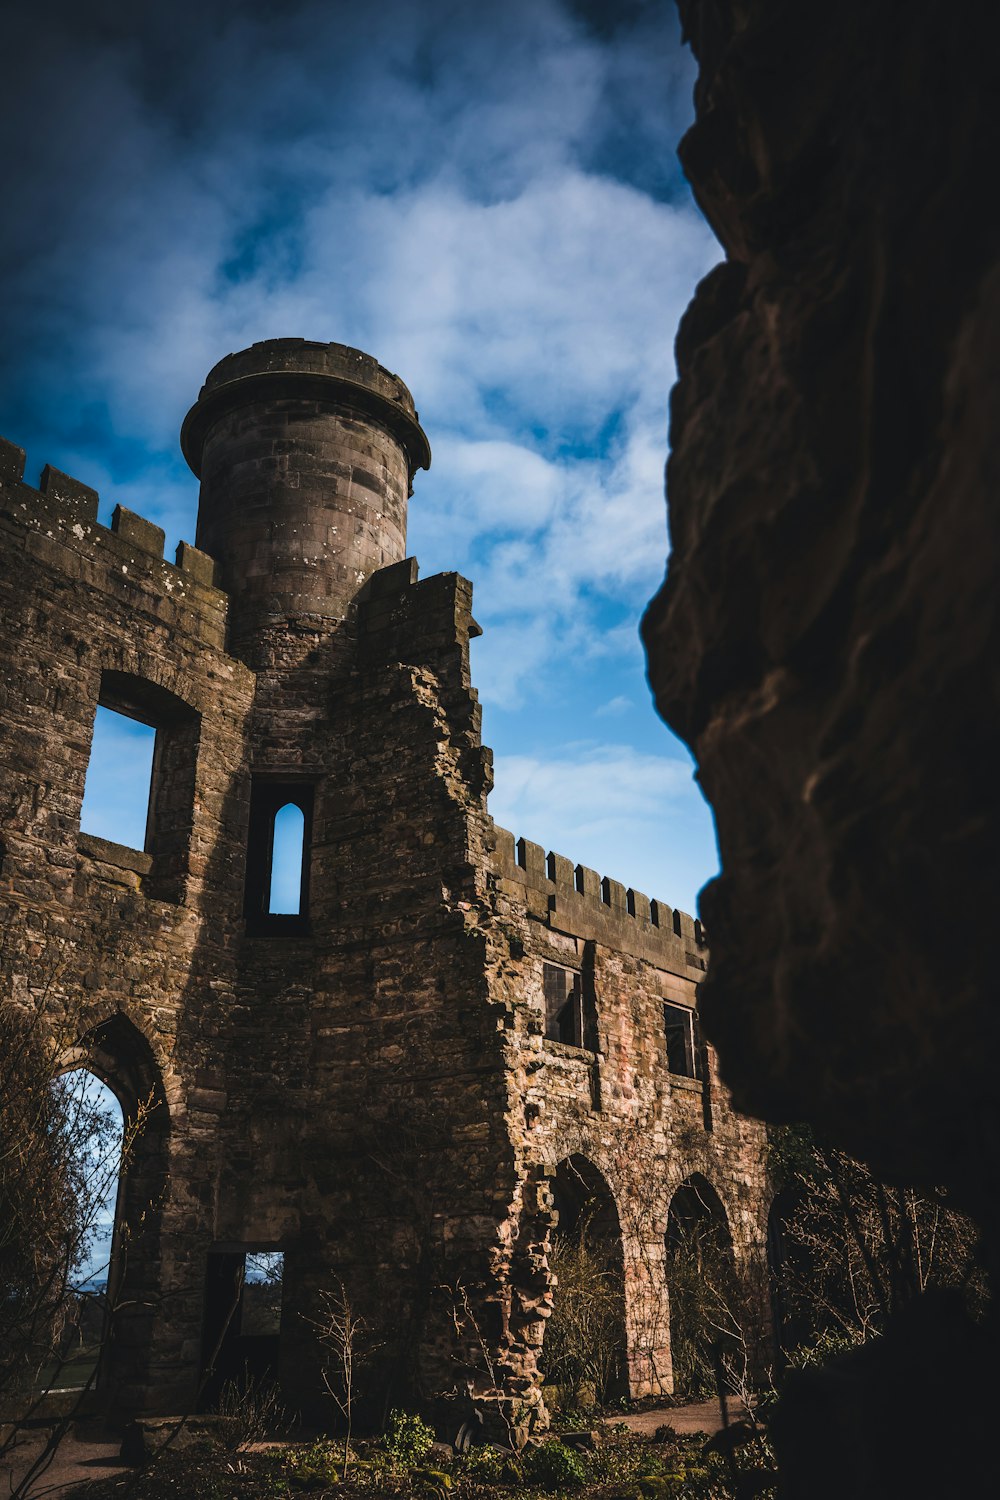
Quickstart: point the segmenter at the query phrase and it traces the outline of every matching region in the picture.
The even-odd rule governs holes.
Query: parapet
[[[154,612],[169,600],[173,624],[206,645],[223,650],[227,599],[214,585],[214,559],[185,541],[178,544],[173,565],[164,559],[164,530],[120,504],[114,509],[110,529],[97,522],[99,492],[47,464],[42,471],[38,489],[24,483],[25,451],[0,437],[0,513],[26,532],[26,550],[79,580],[101,587],[101,576],[128,590],[131,608],[141,607],[134,590],[152,591]]]
[[[415,470],[430,467],[431,452],[410,392],[402,380],[365,352],[337,343],[320,343],[294,338],[259,341],[248,349],[227,355],[212,368],[181,428],[181,449],[195,476],[200,478],[203,444],[210,428],[224,413],[249,402],[278,400],[289,397],[340,402],[384,423],[401,443],[407,455],[411,485]]]
[[[511,886],[523,888],[526,905],[533,915],[545,916],[551,927],[628,952],[658,965],[691,969],[703,973],[707,966],[707,941],[702,923],[694,917],[572,861],[496,826],[495,868],[500,880]]]

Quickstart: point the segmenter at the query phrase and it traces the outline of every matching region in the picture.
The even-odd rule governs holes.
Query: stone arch
[[[558,1162],[550,1184],[556,1221],[550,1236],[549,1262],[557,1277],[552,1313],[547,1326],[540,1362],[549,1384],[558,1387],[562,1399],[607,1401],[628,1391],[624,1261],[621,1228],[616,1201],[604,1175],[590,1159],[577,1152]]]
[[[89,1027],[72,1046],[60,1052],[56,1073],[84,1070],[100,1080],[114,1095],[122,1109],[126,1143],[119,1177],[107,1288],[107,1318],[97,1381],[98,1392],[108,1408],[140,1409],[150,1381],[146,1364],[152,1344],[152,1327],[160,1312],[161,1222],[168,1181],[170,1118],[162,1071],[148,1040],[128,1016],[117,1010]]]
[[[144,686],[162,707],[179,712],[205,713],[211,705],[199,690],[197,682],[183,669],[164,659],[160,654],[140,649],[133,642],[110,642],[97,667],[99,689],[101,678],[118,678],[125,689],[143,691]]]
[[[741,1323],[739,1289],[733,1240],[729,1220],[719,1194],[704,1175],[694,1172],[673,1191],[668,1208],[666,1235],[666,1274],[670,1308],[670,1341],[675,1394],[697,1398],[713,1394],[718,1361],[724,1365],[736,1355]]]

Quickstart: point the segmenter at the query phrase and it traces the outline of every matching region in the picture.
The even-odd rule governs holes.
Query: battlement
[[[101,568],[105,569],[103,582],[154,590],[171,603],[181,616],[174,623],[210,646],[223,647],[227,599],[214,583],[215,564],[212,558],[186,541],[178,543],[173,564],[164,558],[165,533],[163,529],[123,506],[116,505],[109,528],[98,522],[99,494],[95,489],[49,465],[43,467],[37,489],[24,482],[25,451],[0,437],[0,512],[33,537],[25,547],[81,580],[101,587]]]
[[[550,926],[614,946],[655,962],[666,955],[675,961],[681,953],[686,966],[703,972],[707,965],[707,939],[701,921],[691,916],[571,860],[495,825],[496,841],[494,865],[502,881],[523,888],[530,908],[537,917],[545,913]]]

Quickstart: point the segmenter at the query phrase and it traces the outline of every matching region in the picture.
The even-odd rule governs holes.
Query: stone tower
[[[332,630],[345,619],[360,588],[372,573],[405,557],[407,506],[415,471],[430,465],[430,449],[406,385],[365,353],[342,345],[282,339],[262,342],[220,361],[211,371],[181,430],[182,452],[201,483],[197,545],[218,562],[218,583],[230,598],[230,650],[253,667],[270,664],[289,623],[311,632]]]

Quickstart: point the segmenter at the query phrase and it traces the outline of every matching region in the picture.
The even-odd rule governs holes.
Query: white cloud
[[[58,437],[41,455],[167,528],[169,542],[193,538],[196,489],[177,459],[177,429],[209,367],[228,352],[263,338],[292,335],[359,345],[399,372],[414,392],[435,456],[411,503],[411,546],[426,573],[457,566],[475,581],[475,612],[487,630],[473,661],[483,701],[510,710],[574,698],[576,723],[621,713],[641,669],[636,617],[662,576],[666,547],[662,476],[675,323],[718,248],[678,183],[672,149],[688,107],[691,67],[676,44],[676,19],[652,6],[617,17],[597,36],[572,0],[514,0],[494,10],[389,0],[367,9],[326,0],[231,4],[205,0],[118,21],[114,0],[79,8],[38,0],[47,24],[14,18],[11,45],[21,61],[6,94],[16,133],[5,200],[9,265],[5,344],[25,354],[10,406],[19,413],[25,390]],[[533,803],[527,756],[498,758],[515,775],[527,813],[562,806],[560,827],[594,829],[594,806],[609,819],[608,785],[635,852],[658,813],[629,811],[641,794],[661,808],[663,761],[607,748],[555,759],[566,781]],[[41,97],[47,107],[27,136],[22,125]],[[567,682],[586,673],[591,702]]]
[[[631,711],[635,706],[633,700],[623,695],[617,695],[595,709],[595,717],[618,717]]]
[[[490,813],[501,826],[635,888],[693,911],[697,891],[712,868],[710,819],[687,761],[637,751],[627,744],[568,744],[561,754],[497,756],[495,767],[496,785],[490,797]],[[674,841],[663,837],[667,825],[688,835]]]
[[[689,794],[692,788],[691,769],[684,762],[638,752],[629,745],[603,744],[567,748],[570,753],[542,759],[529,755],[507,755],[498,762],[498,772],[502,772],[502,789],[494,793],[493,814],[501,823],[516,810],[516,815],[533,821],[553,816],[565,821],[569,813],[574,828],[581,834],[610,818],[642,818]]]

